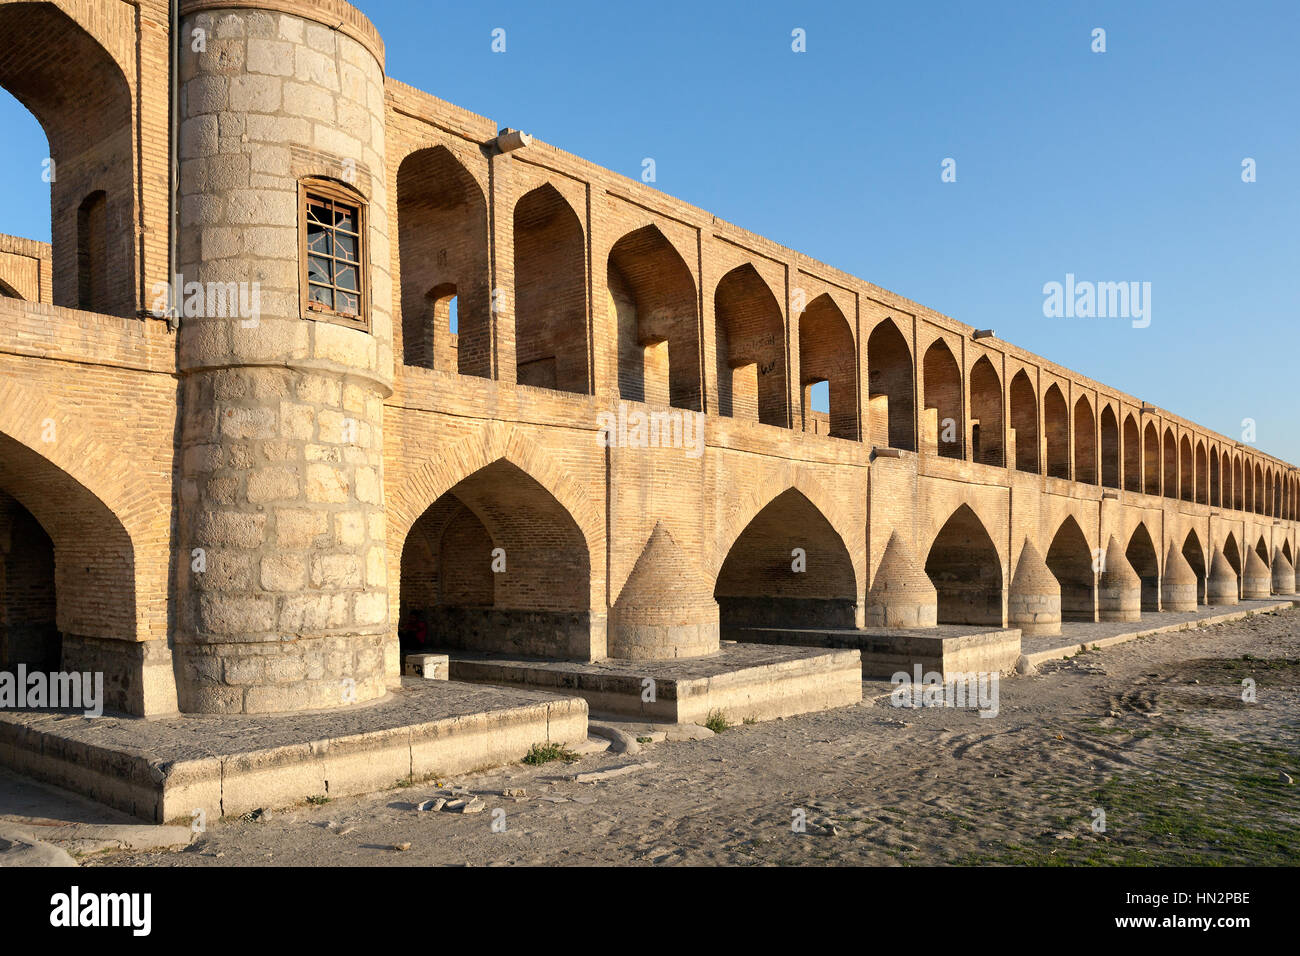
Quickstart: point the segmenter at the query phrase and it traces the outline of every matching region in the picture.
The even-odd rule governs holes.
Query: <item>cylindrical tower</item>
[[[391,392],[392,362],[382,47],[374,28],[356,10],[337,0],[267,0],[263,10],[239,0],[182,0],[179,52],[179,250],[173,293],[180,316],[181,441],[176,636],[177,679],[181,710],[206,713],[271,712],[344,706],[382,696],[397,667],[388,618],[382,464],[382,400]]]

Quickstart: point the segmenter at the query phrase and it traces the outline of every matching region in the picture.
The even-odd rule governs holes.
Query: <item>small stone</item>
[[[418,804],[416,809],[421,812],[436,811],[440,811],[447,802],[446,798],[439,798],[426,800]]]
[[[527,792],[526,788],[507,788],[502,790],[502,796],[507,797],[527,797]]]
[[[349,834],[355,831],[355,826],[347,826],[337,831],[337,835],[344,836]]]
[[[401,842],[403,843],[394,844],[392,849],[399,852],[403,852],[408,851],[411,847],[411,842]]]
[[[1284,784],[1288,785],[1293,784],[1293,779],[1290,775],[1285,772],[1279,772],[1279,781]]]

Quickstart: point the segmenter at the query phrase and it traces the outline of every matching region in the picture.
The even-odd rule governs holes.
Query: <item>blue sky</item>
[[[640,177],[642,158],[654,157],[659,188],[743,226],[1151,402],[1238,439],[1244,418],[1255,419],[1259,448],[1300,464],[1296,362],[1300,335],[1300,4],[1122,3],[652,3],[446,3],[358,0],[386,40],[390,75],[629,176]],[[1137,330],[1124,318],[1044,318],[1043,285],[1069,273],[1082,280],[1151,282],[1151,325]],[[33,119],[4,94],[0,112],[7,134],[0,161],[6,182],[36,184],[45,141]],[[0,212],[0,231],[48,239],[48,196],[30,186],[9,191]],[[807,53],[791,52],[791,30],[806,30]],[[941,161],[955,159],[957,182],[941,183]],[[492,53],[492,29],[506,30],[506,53]],[[1092,53],[1092,30],[1106,30],[1106,53]],[[1256,161],[1257,182],[1241,182],[1245,157]]]

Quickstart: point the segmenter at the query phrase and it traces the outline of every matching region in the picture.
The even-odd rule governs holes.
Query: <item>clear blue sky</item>
[[[357,0],[386,40],[389,75],[632,177],[639,177],[644,156],[656,159],[658,188],[768,237],[1156,404],[1236,438],[1246,417],[1257,421],[1257,447],[1300,464],[1300,374],[1300,3],[792,3],[437,3],[408,0]],[[0,173],[11,186],[0,209],[0,231],[48,239],[48,201],[35,174],[47,147],[35,122],[5,95],[0,110],[7,141],[0,149]],[[1050,319],[1043,316],[1043,285],[1070,273],[1087,280],[1151,282],[1151,325],[1139,330],[1123,319]],[[1248,156],[1257,162],[1257,182],[1242,183],[1240,164]],[[807,53],[791,52],[791,30],[807,30]],[[941,183],[941,161],[956,159],[957,182]],[[491,52],[491,30],[506,29],[506,53]],[[1107,53],[1090,51],[1095,27],[1106,29]]]

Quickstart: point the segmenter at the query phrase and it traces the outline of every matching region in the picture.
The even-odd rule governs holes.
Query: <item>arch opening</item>
[[[859,428],[857,406],[857,352],[852,330],[847,320],[828,293],[813,300],[799,318],[799,360],[804,430],[822,433],[823,417],[828,434],[833,437],[859,441]],[[826,412],[813,409],[813,387],[824,381],[828,392]]]
[[[416,150],[402,160],[397,173],[398,262],[403,360],[408,365],[483,377],[492,377],[490,280],[487,203],[478,182],[445,146]],[[451,304],[455,299],[456,330],[451,329]]]
[[[1223,550],[1224,556],[1237,576],[1238,597],[1241,598],[1243,577],[1242,571],[1243,567],[1243,562],[1233,533],[1229,532],[1225,542]]]
[[[777,496],[755,515],[730,548],[718,574],[714,594],[718,604],[722,636],[728,639],[740,627],[855,627],[856,577],[849,553],[839,533],[817,507],[797,489],[791,488]],[[801,548],[802,557],[791,553]]]
[[[963,433],[962,388],[960,372],[955,358],[945,341],[938,338],[926,351],[922,364],[923,386],[923,430],[926,441],[926,450],[934,451],[938,456],[955,459],[963,459]]]
[[[1044,397],[1044,427],[1048,476],[1068,480],[1070,475],[1069,411],[1060,389],[1056,384],[1052,384],[1047,390]]]
[[[1100,431],[1101,485],[1119,490],[1121,485],[1120,478],[1121,453],[1119,424],[1112,406],[1108,405],[1103,408],[1100,418]]]
[[[702,411],[701,356],[696,285],[692,273],[673,245],[652,223],[621,237],[608,256],[607,281],[609,301],[618,329],[618,375],[620,396],[624,399]]]
[[[1023,368],[1013,376],[1010,389],[1010,412],[1017,470],[1032,473],[1041,473],[1037,404],[1035,390]]]
[[[1144,452],[1143,462],[1144,466],[1144,494],[1156,496],[1161,495],[1160,444],[1158,430],[1153,422],[1148,422],[1144,430],[1143,444]]]
[[[1141,580],[1141,610],[1146,611],[1158,611],[1160,607],[1160,573],[1159,558],[1152,539],[1144,523],[1139,523],[1133,533],[1126,549],[1125,555],[1130,564]]]
[[[514,223],[516,381],[521,384],[583,394],[591,392],[587,312],[586,244],[581,223],[571,206],[551,184],[543,184],[524,195],[515,206]]]
[[[971,440],[971,459],[979,463],[1000,467],[1004,465],[1003,439],[1003,402],[1001,380],[992,363],[984,355],[973,365],[970,376]]]
[[[915,452],[913,397],[914,389],[912,355],[906,340],[893,321],[886,319],[877,324],[868,338],[867,358],[871,440],[873,444]]]
[[[746,263],[731,270],[718,282],[714,298],[718,401],[718,414],[744,420],[779,426],[788,426],[784,323],[781,308],[767,284],[751,264]]]
[[[1065,519],[1054,537],[1046,557],[1046,564],[1060,585],[1062,621],[1097,621],[1097,592],[1092,551],[1081,529],[1072,515]]]
[[[413,524],[404,542],[401,559],[399,638],[404,652],[437,648],[581,660],[588,659],[591,648],[590,563],[585,537],[567,509],[533,478],[509,461],[499,460],[467,476],[433,502]]]
[[[940,530],[928,553],[925,570],[937,592],[937,618],[939,623],[987,624],[1002,627],[1004,620],[1005,597],[1001,561],[992,540],[977,515],[965,504],[957,509]]]
[[[1166,429],[1163,439],[1163,486],[1164,496],[1168,498],[1177,499],[1179,491],[1178,478],[1178,450],[1175,435],[1171,429]]]
[[[1182,546],[1182,555],[1191,567],[1197,579],[1197,592],[1198,604],[1208,604],[1208,572],[1207,557],[1196,533],[1193,529],[1187,535]]]
[[[52,301],[56,305],[127,317],[136,315],[139,290],[136,272],[135,157],[132,94],[123,69],[94,37],[52,3],[0,4],[0,35],[6,38],[0,53],[0,84],[39,121],[48,143],[52,260]]]
[[[1141,471],[1142,455],[1141,442],[1138,428],[1135,418],[1130,414],[1125,417],[1123,432],[1123,450],[1124,490],[1137,493],[1142,493],[1142,475]]]

